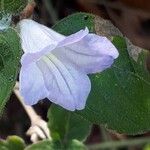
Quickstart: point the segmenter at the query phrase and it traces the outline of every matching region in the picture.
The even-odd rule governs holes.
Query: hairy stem
[[[120,148],[132,146],[136,146],[150,143],[150,138],[148,137],[143,137],[145,138],[130,139],[129,140],[115,141],[106,142],[98,144],[90,145],[88,146],[89,150],[94,150],[105,149]]]

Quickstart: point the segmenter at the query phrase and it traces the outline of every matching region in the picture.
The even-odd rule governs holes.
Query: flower
[[[87,28],[69,36],[65,36],[60,34],[45,26],[28,19],[25,19],[20,22],[20,34],[22,41],[22,46],[24,53],[21,60],[22,67],[20,73],[20,90],[21,94],[24,98],[27,105],[32,105],[37,103],[40,99],[48,98],[52,102],[61,106],[66,109],[71,111],[84,109],[87,99],[91,89],[91,83],[87,75],[88,74],[93,73],[100,72],[110,67],[118,56],[119,55],[117,50],[109,40],[105,37],[99,36],[95,34],[89,33],[88,27]]]

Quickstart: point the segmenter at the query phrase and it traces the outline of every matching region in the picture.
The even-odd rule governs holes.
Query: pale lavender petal
[[[108,68],[113,64],[115,58],[116,59],[117,58],[119,54],[117,50],[113,44],[105,37],[103,37],[93,34],[88,34],[88,35],[83,37],[81,40],[74,43],[70,44],[69,37],[67,38],[69,44],[64,46],[64,44],[63,43],[61,48],[60,43],[58,48],[52,51],[53,54],[59,58],[57,59],[59,59],[66,64],[69,64],[84,72],[88,74],[91,73],[101,72],[102,71]],[[73,37],[72,36],[70,40],[73,41]],[[66,44],[67,42],[67,41],[65,42]]]
[[[58,46],[56,43],[49,43],[49,45],[45,45],[45,48],[43,45],[43,49],[41,46],[41,50],[38,51],[33,53],[32,50],[30,53],[29,51],[24,54],[21,59],[21,64],[23,65],[27,65],[31,63],[36,61],[44,55],[45,55],[53,50],[60,45],[63,46],[74,43],[79,41],[89,33],[89,31],[86,27],[85,30],[81,30],[78,32],[69,36],[64,39],[64,37],[62,38],[61,39]],[[44,26],[30,20],[31,21],[27,20],[23,20],[22,23],[23,24],[24,22],[24,24],[29,22],[29,28],[31,23],[32,25],[32,21],[35,27],[35,25],[39,27],[40,30],[40,27],[42,31],[42,28],[49,30],[50,30],[50,29]],[[52,30],[51,32],[56,32]],[[32,47],[29,48],[33,49]],[[40,44],[42,42],[41,40]],[[24,46],[24,44],[21,45]],[[22,30],[24,31],[23,28]],[[29,44],[30,46],[30,41]],[[34,44],[36,45],[35,42]],[[36,38],[35,36],[34,38]],[[56,34],[57,36],[57,33]]]
[[[22,43],[25,53],[23,56],[21,61],[22,65],[20,76],[20,82],[21,94],[25,99],[27,104],[32,105],[36,103],[40,100],[46,97],[52,102],[61,106],[66,109],[73,111],[77,109],[77,110],[81,110],[85,107],[86,101],[90,92],[91,88],[91,84],[89,79],[86,74],[99,72],[105,69],[110,67],[118,56],[119,55],[117,50],[109,40],[104,37],[101,37],[94,34],[90,34],[87,28],[78,32],[67,37],[63,36],[48,28],[44,26],[34,22],[27,20],[21,21],[21,29]],[[31,32],[26,36],[25,32]],[[29,25],[26,24],[30,21]]]
[[[43,57],[45,55],[49,53],[56,48],[56,45],[50,45],[44,48],[40,51],[35,53],[27,53],[23,54],[22,58],[21,59],[21,63],[23,66],[27,66],[34,62],[35,62],[39,59]]]
[[[49,28],[34,21],[29,19],[25,19],[21,21],[20,21],[19,25],[20,29],[20,35],[22,42],[22,47],[25,53],[26,52],[31,53],[35,53],[40,51],[44,48],[50,45],[58,45],[56,44],[66,38],[62,35]]]
[[[83,109],[85,106],[87,98],[89,94],[91,88],[91,84],[89,79],[87,75],[80,72],[68,65],[66,66],[53,55],[52,54],[38,61],[37,64],[40,69],[42,73],[44,78],[45,84],[49,92],[49,96],[48,97],[50,101],[61,106],[66,109],[71,110],[69,111],[79,110]]]
[[[65,46],[78,42],[83,39],[83,38],[89,34],[89,31],[87,27],[86,28],[79,31],[75,33],[70,35],[70,36],[67,37],[63,40],[58,43],[58,47],[62,47]]]
[[[43,76],[41,72],[38,68],[36,64],[34,63],[31,64],[27,67],[22,67],[20,73],[20,92],[23,98],[24,98],[25,104],[29,105],[33,105],[37,103],[38,101],[47,97],[48,93],[47,89],[45,88],[45,84],[43,78]]]

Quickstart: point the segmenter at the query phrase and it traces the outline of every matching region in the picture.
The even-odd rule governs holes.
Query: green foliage
[[[85,145],[84,145],[78,141],[77,140],[73,140],[69,142],[68,146],[64,148],[64,147],[61,146],[61,144],[53,141],[46,140],[44,141],[39,142],[35,144],[33,144],[24,149],[27,150],[86,150],[86,149]]]
[[[63,144],[65,144],[69,142],[74,139],[76,139],[80,141],[83,141],[89,134],[91,127],[90,123],[82,119],[81,117],[74,113],[67,111],[64,109],[55,105],[52,105],[49,110],[48,115],[49,120],[48,125],[50,129],[53,140],[59,141]]]
[[[52,28],[58,32],[64,35],[69,35],[74,33],[80,30],[86,28],[84,27],[88,27],[91,32],[94,32],[94,15],[92,15],[85,13],[77,13],[60,20],[56,25],[55,24]]]
[[[144,150],[150,150],[150,144],[149,144],[145,146]]]
[[[150,76],[146,68],[145,64],[145,60],[147,56],[147,53],[143,51],[139,56],[138,61],[135,61],[129,56],[125,41],[123,38],[115,37],[113,41],[114,45],[118,48],[120,55],[112,67],[112,68],[107,70],[102,73],[90,76],[92,84],[92,90],[89,96],[88,102],[85,110],[84,111],[77,113],[89,120],[95,123],[100,124],[100,123],[104,124],[109,128],[117,131],[123,133],[132,134],[136,134],[145,132],[149,130],[150,126],[150,85]]]
[[[6,141],[2,140],[0,142],[0,150],[24,150],[25,146],[25,145],[24,141],[20,138],[16,136],[12,136],[8,137]]]
[[[59,143],[55,143],[51,141],[47,140],[43,141],[42,141],[35,144],[33,144],[25,148],[25,150],[54,150],[61,149],[61,147]]]
[[[139,56],[138,61],[134,61],[132,57],[129,56],[128,51],[125,40],[119,37],[115,37],[113,40],[114,44],[118,49],[120,54],[119,58],[117,59],[111,69],[109,69],[99,74],[91,75],[90,76],[92,84],[92,90],[89,96],[86,107],[83,111],[75,112],[93,123],[102,124],[106,125],[110,129],[114,130],[121,133],[132,134],[142,133],[148,131],[150,127],[150,76],[145,66],[145,60],[147,56],[147,53],[143,51]],[[95,20],[94,16],[89,14],[83,13],[77,13],[66,18],[56,24],[53,28],[57,31],[65,35],[71,34],[81,29],[85,28],[86,25],[90,30],[90,31],[94,31],[95,25]]]
[[[8,29],[8,30],[4,32],[0,32],[0,113],[1,113],[3,108],[6,103],[7,100],[10,95],[13,88],[15,84],[17,75],[18,73],[20,57],[21,49],[20,44],[20,40],[16,32],[12,29]]]
[[[20,12],[24,9],[27,4],[28,0],[1,0],[0,3],[0,11],[1,13],[10,14],[15,14]]]
[[[68,145],[66,149],[69,150],[87,150],[86,146],[82,143],[76,140],[72,140]]]

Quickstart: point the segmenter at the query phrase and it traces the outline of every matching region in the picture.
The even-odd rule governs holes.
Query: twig
[[[16,84],[13,91],[14,91],[15,94],[25,110],[31,122],[31,126],[27,132],[27,135],[31,136],[31,141],[34,143],[38,141],[40,139],[44,139],[48,138],[51,139],[48,127],[47,126],[47,122],[46,122],[38,115],[37,114],[31,106],[28,106],[24,104],[24,100],[22,96],[20,95],[19,88],[19,84],[17,81]]]
[[[145,138],[130,139],[129,140],[115,141],[105,142],[100,144],[88,145],[88,149],[91,150],[97,150],[106,149],[110,148],[108,149],[117,148],[121,148],[125,147],[134,146],[146,144],[150,143],[150,137],[143,137]]]
[[[58,15],[54,8],[52,4],[52,1],[50,0],[44,0],[45,6],[46,7],[49,14],[51,18],[52,24],[55,24],[58,20]]]
[[[106,130],[107,129],[103,126],[100,126],[101,132],[104,142],[111,141],[112,141],[112,138],[111,137]],[[108,150],[116,150],[116,148],[111,148]]]
[[[34,9],[36,5],[37,4],[33,1],[35,0],[30,0],[28,3],[28,4],[24,10],[22,12],[20,16],[20,20],[23,19],[30,18],[32,16]]]

